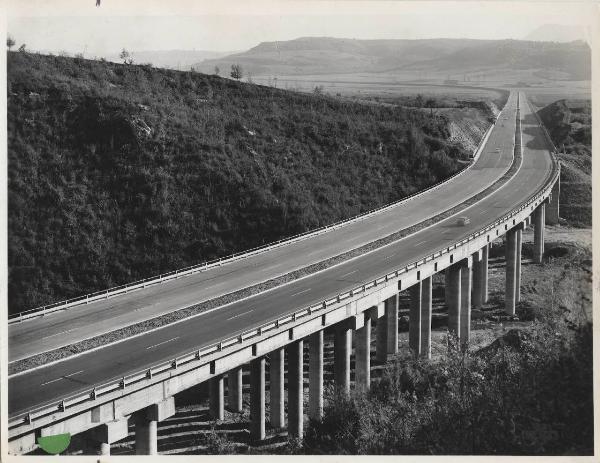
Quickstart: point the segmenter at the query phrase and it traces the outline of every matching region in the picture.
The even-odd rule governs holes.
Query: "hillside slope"
[[[505,40],[442,39],[412,40],[363,40],[322,37],[304,37],[288,41],[262,43],[248,51],[213,60],[206,60],[196,65],[197,69],[210,73],[216,64],[223,70],[228,70],[232,64],[239,63],[252,75],[301,75],[368,72],[381,73],[390,73],[410,71],[431,73],[442,72],[466,74],[494,70],[529,70],[547,75],[550,71],[571,80],[588,80],[591,74],[591,50],[584,42],[561,43]]]
[[[558,156],[562,164],[561,177],[560,216],[565,219],[569,224],[580,227],[592,227],[592,188],[591,169],[592,163],[591,146],[592,140],[591,105],[590,101],[559,100],[542,108],[538,112],[554,143],[560,152]]]
[[[8,257],[9,309],[10,313],[193,264],[269,242],[363,212],[431,185],[455,172],[467,154],[460,146],[449,142],[448,119],[404,108],[361,104],[321,96],[303,95],[200,74],[23,53],[8,53]]]

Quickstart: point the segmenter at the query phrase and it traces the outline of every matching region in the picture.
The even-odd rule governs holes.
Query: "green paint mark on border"
[[[69,445],[71,441],[71,435],[68,433],[51,436],[40,437],[36,440],[39,447],[49,454],[54,455],[58,454],[66,450]]]

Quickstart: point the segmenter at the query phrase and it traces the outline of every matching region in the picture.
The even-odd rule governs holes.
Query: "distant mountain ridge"
[[[201,72],[211,72],[215,66],[227,71],[232,64],[240,64],[250,75],[299,75],[366,72],[391,73],[400,70],[420,70],[434,72],[458,71],[467,73],[493,69],[532,69],[538,71],[560,72],[564,77],[574,80],[588,80],[591,75],[591,51],[587,44],[580,41],[565,43],[510,40],[442,39],[405,40],[401,39],[379,40],[368,40],[322,37],[304,37],[288,41],[263,42],[247,51],[216,59],[210,59],[194,65]]]
[[[130,51],[132,57],[135,63],[141,64],[145,63],[149,63],[156,67],[170,68],[182,70],[188,70],[196,63],[202,60],[211,59],[217,59],[229,55],[234,52],[221,52],[202,50],[144,50],[142,51]],[[121,63],[123,59],[120,59],[119,54],[107,55],[107,60]]]

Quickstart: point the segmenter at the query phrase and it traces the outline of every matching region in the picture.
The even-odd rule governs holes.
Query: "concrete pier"
[[[505,249],[506,263],[505,303],[505,312],[510,315],[514,315],[516,308],[516,298],[517,272],[517,229],[510,229],[506,235]]]
[[[398,353],[398,294],[396,294],[385,301],[386,322],[387,328],[387,333],[386,337],[387,341],[387,354],[394,354]]]
[[[319,419],[323,416],[323,361],[324,339],[324,331],[321,330],[309,336],[309,410],[308,414],[310,418]]]
[[[119,420],[111,421],[91,429],[89,432],[90,440],[97,444],[99,454],[107,456],[110,455],[111,444],[128,436],[128,422],[127,417]]]
[[[356,330],[355,357],[355,380],[356,388],[363,391],[367,391],[370,387],[370,354],[371,332],[371,316],[368,311],[363,314],[365,318],[363,327]]]
[[[541,203],[535,210],[533,219],[534,227],[534,259],[533,259],[535,263],[542,263],[542,260],[544,252],[544,239],[545,217],[545,203]]]
[[[483,292],[484,280],[485,277],[483,269],[483,252],[478,252],[473,254],[473,266],[472,271],[473,287],[472,302],[473,308],[480,309],[484,302]]]
[[[560,174],[558,179],[555,183],[552,189],[549,203],[546,212],[546,222],[550,225],[557,225],[559,222],[559,213],[560,191]]]
[[[520,302],[521,298],[520,288],[521,286],[521,276],[522,254],[522,232],[523,224],[521,227],[516,229],[516,260],[515,264],[516,268],[515,273],[515,301],[516,303]]]
[[[482,303],[484,304],[488,302],[488,269],[489,253],[489,249],[490,245],[486,244],[482,249],[481,266],[480,271],[481,269],[481,275],[482,287],[481,291]]]
[[[261,357],[250,361],[250,413],[250,436],[253,441],[259,441],[264,440],[266,436],[265,425],[265,358]]]
[[[415,357],[419,357],[421,352],[421,336],[422,314],[422,309],[421,305],[422,299],[422,282],[418,281],[417,283],[409,288],[410,305],[409,312],[409,347]]]
[[[460,323],[459,336],[460,342],[463,347],[468,345],[470,338],[471,306],[472,274],[471,263],[471,259],[464,259],[461,263],[461,272],[460,279],[461,283],[460,298],[460,302],[461,306],[460,311]]]
[[[384,309],[384,315],[376,320],[376,361],[382,363],[386,362],[387,358],[387,312],[385,309],[386,304],[383,301]]]
[[[135,446],[137,455],[158,455],[157,426],[158,422],[167,419],[175,414],[175,402],[173,396],[158,403],[149,406],[135,413]],[[127,428],[125,428],[124,435],[127,436]]]
[[[224,420],[224,386],[223,375],[218,376],[210,379],[209,382],[209,412],[211,417],[216,420]]]
[[[420,338],[421,342],[420,353],[421,357],[431,359],[431,329],[432,307],[432,277],[429,277],[422,280],[421,289],[421,333]]]
[[[270,366],[269,370],[270,383],[270,423],[273,428],[285,428],[284,399],[284,348],[273,350],[269,355]]]
[[[303,349],[304,344],[303,340],[300,340],[288,345],[288,434],[295,437],[302,438],[303,434]]]
[[[461,303],[461,267],[460,263],[456,263],[445,270],[448,272],[448,285],[445,290],[448,294],[448,330],[460,338]]]
[[[335,327],[334,350],[334,372],[335,386],[338,392],[347,395],[350,391],[350,366],[351,344],[351,330],[346,322],[341,322]]]
[[[136,455],[158,455],[157,446],[157,420],[149,420],[140,418],[136,421],[135,428],[135,441]]]
[[[242,374],[243,372],[242,367],[238,367],[229,371],[227,379],[228,383],[228,387],[227,388],[228,392],[227,401],[228,408],[230,411],[239,413],[243,411],[242,378]]]

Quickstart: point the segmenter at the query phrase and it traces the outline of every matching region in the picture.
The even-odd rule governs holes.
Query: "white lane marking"
[[[45,385],[53,383],[65,378],[67,378],[83,372],[85,370],[79,370],[79,371],[66,375],[63,376],[59,378],[42,383],[41,386],[45,386]]]
[[[254,309],[251,309],[247,311],[233,316],[227,319],[227,321],[237,318],[241,316],[249,313],[254,311]]]
[[[418,246],[427,242],[427,240],[423,240],[425,241],[422,241],[418,243],[415,244],[415,246]]]
[[[396,254],[397,253],[392,253],[394,254],[391,254],[385,257],[384,260],[388,260],[395,256]]]
[[[146,350],[152,349],[153,348],[167,343],[175,340],[179,338],[180,337],[175,337],[165,341],[164,341],[160,343],[147,347],[146,346]]]
[[[76,330],[74,329],[76,328],[57,333],[42,338],[42,339],[46,339],[49,338],[63,334],[65,334],[69,333]]]
[[[340,276],[342,277],[348,276],[350,275],[359,271],[357,270],[359,269],[355,270],[351,272],[347,273],[343,275]]]
[[[294,296],[302,294],[307,292],[311,290],[311,288],[308,288],[308,289],[301,291],[295,293],[290,296]]]

